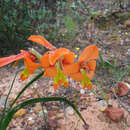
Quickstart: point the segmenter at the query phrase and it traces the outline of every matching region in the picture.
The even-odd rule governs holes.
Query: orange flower
[[[67,79],[62,71],[63,64],[64,65],[70,64],[74,63],[74,59],[75,57],[74,53],[69,50],[65,48],[61,48],[57,49],[43,37],[39,35],[33,35],[27,40],[32,40],[32,41],[42,45],[47,48],[51,50],[51,51],[48,52],[43,55],[40,60],[42,68],[43,68],[45,72],[44,71],[44,76],[52,78],[54,78],[54,90],[56,90],[56,88],[62,85],[63,83],[65,87],[68,87],[68,84]]]
[[[63,70],[64,74],[69,76],[75,80],[80,81],[84,89],[87,85],[88,86],[91,88],[92,86],[92,82],[91,84],[90,79],[92,79],[94,75],[96,64],[96,60],[98,57],[98,47],[95,45],[88,45],[90,46],[86,47],[80,56],[77,63],[70,64],[68,65],[64,65]]]
[[[17,61],[21,59],[24,59],[25,68],[22,73],[21,76],[20,75],[22,81],[28,78],[29,74],[31,74],[41,65],[34,62],[36,59],[36,58],[32,53],[22,50],[21,49],[21,53],[16,55],[13,55],[8,57],[0,58],[0,67],[4,66],[15,61]]]
[[[58,49],[57,49],[53,51],[48,52],[43,55],[40,60],[41,62],[41,64],[45,72],[44,71],[44,76],[51,77],[49,78],[54,78],[54,90],[56,90],[56,88],[62,85],[63,83],[65,87],[68,87],[68,83],[67,79],[63,73],[62,70],[63,65],[68,64],[74,63],[74,53],[65,48],[60,48]]]
[[[28,52],[30,53],[25,53],[24,58],[24,62],[25,68],[22,72],[20,78],[22,81],[23,81],[29,77],[29,75],[33,73],[34,71],[35,73],[35,71],[39,66],[40,68],[40,64],[33,62],[37,59],[35,57],[32,53]],[[20,51],[24,53],[26,51],[22,50]]]
[[[48,77],[55,77],[56,72],[55,69],[55,65],[58,60],[59,63],[61,68],[63,64],[69,64],[74,63],[74,53],[65,48],[60,48],[58,49],[54,50],[56,51],[51,51],[46,53],[42,56],[40,60],[41,62],[41,64],[44,70],[47,70],[48,74]]]

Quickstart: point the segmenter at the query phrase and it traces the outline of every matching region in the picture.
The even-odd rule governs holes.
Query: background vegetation
[[[57,43],[65,43],[69,44],[73,42],[73,40],[78,34],[83,33],[83,28],[84,28],[83,24],[87,19],[88,23],[91,23],[95,18],[96,20],[100,17],[102,17],[104,21],[107,20],[109,15],[114,15],[118,12],[119,12],[123,11],[128,12],[128,8],[129,4],[127,0],[123,1],[124,0],[112,0],[108,2],[106,0],[106,7],[103,7],[102,5],[95,9],[93,8],[87,7],[85,3],[86,0],[31,0],[1,0],[0,3],[0,56],[7,55],[11,54],[15,52],[16,54],[21,49],[28,46],[27,38],[32,34],[39,34],[43,35],[51,42],[53,42],[53,44],[57,45]],[[102,8],[107,8],[105,13],[102,14],[101,11]],[[126,19],[125,15],[121,15],[122,19]],[[95,2],[96,1],[91,1],[91,3]]]

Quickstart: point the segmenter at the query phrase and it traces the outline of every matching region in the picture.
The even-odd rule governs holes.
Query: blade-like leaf
[[[116,70],[116,68],[113,64],[106,60],[104,60],[106,65],[107,66],[114,70],[115,72]]]
[[[101,54],[101,52],[99,52],[99,57],[101,64],[103,67],[104,69],[104,62],[103,58]]]
[[[98,88],[101,93],[102,96],[105,100],[108,105],[108,98],[106,94],[102,88],[101,86],[95,78],[94,80]]]
[[[14,84],[15,80],[17,76],[18,72],[16,72],[15,76],[12,82],[8,93],[5,101],[4,108],[2,112],[2,114],[0,118],[0,127],[1,129],[1,125],[5,115],[6,107],[8,99]]]
[[[66,103],[74,109],[74,110],[82,120],[86,126],[87,124],[79,111],[78,111],[77,107],[68,100],[66,98],[58,97],[46,97],[44,98],[38,98],[27,100],[21,103],[10,110],[7,115],[2,125],[2,130],[6,130],[7,127],[9,123],[13,117],[16,112],[20,109],[28,105],[40,102],[44,102],[55,101],[62,101]]]
[[[116,68],[113,64],[106,60],[104,60],[101,54],[101,52],[99,52],[99,57],[101,64],[103,67],[104,68],[105,67],[109,67],[115,71],[116,71]]]
[[[25,86],[19,93],[11,105],[11,107],[14,105],[17,100],[21,95],[28,87],[42,76],[43,76],[44,72],[43,71],[35,77],[26,85]]]

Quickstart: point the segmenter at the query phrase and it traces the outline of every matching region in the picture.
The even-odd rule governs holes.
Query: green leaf
[[[99,52],[99,57],[101,64],[103,67],[104,69],[104,62],[103,58],[101,54],[101,52]]]
[[[113,64],[106,60],[104,60],[101,54],[101,52],[99,52],[99,57],[101,64],[103,67],[103,68],[108,67],[114,70],[115,72],[116,70],[116,68]]]
[[[14,84],[16,77],[18,73],[17,71],[13,80],[10,88],[5,101],[4,108],[2,112],[2,114],[0,118],[0,128],[1,130],[1,125],[5,115],[6,107],[8,99]]]
[[[128,75],[130,75],[130,65],[128,65]]]
[[[24,87],[19,93],[11,105],[11,107],[14,105],[17,100],[28,87],[42,76],[43,76],[44,72],[43,71],[35,77],[26,85]]]
[[[108,105],[108,98],[106,94],[102,88],[101,86],[95,78],[94,80],[98,88],[101,93],[102,96],[105,100]]]
[[[68,100],[66,98],[58,97],[46,97],[44,98],[38,98],[27,100],[21,103],[15,107],[10,110],[7,115],[4,121],[2,126],[2,130],[6,130],[7,127],[9,123],[13,117],[16,112],[22,108],[28,105],[40,102],[44,102],[55,101],[61,101],[66,103],[74,109],[74,110],[80,118],[81,118],[85,125],[87,125],[84,119],[79,111],[78,111],[77,107]]]
[[[105,66],[108,66],[109,67],[115,71],[116,71],[116,68],[113,64],[106,60],[104,60],[105,64]]]

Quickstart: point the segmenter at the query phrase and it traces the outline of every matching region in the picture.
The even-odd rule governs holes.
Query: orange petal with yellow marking
[[[45,74],[44,75],[45,77],[54,78],[56,75],[56,69],[53,67],[49,67],[45,69],[44,68]]]
[[[99,48],[95,45],[89,45],[89,46],[85,48],[79,58],[79,62],[85,62],[85,61],[97,59],[99,54],[98,49]]]
[[[84,90],[87,86],[87,88],[91,89],[93,84],[91,83],[87,84],[83,84],[82,87]]]
[[[65,65],[64,63],[63,68],[63,72],[64,74],[70,76],[68,75],[80,72],[80,64],[78,63],[72,63],[74,64]]]
[[[29,73],[32,74],[39,66],[40,68],[40,64],[34,62],[30,59],[29,54],[26,54],[25,58],[24,56],[24,63],[27,68]]]
[[[25,75],[21,73],[20,78],[22,81],[26,80],[29,76],[24,77],[26,76]]]
[[[56,49],[56,51],[52,53],[49,54],[49,60],[51,65],[54,65],[56,61],[62,57],[63,56],[69,53],[70,51],[68,49],[64,48],[58,48],[60,49]]]
[[[55,46],[54,46],[49,42],[42,36],[40,35],[32,35],[27,39],[37,43],[42,45],[47,48],[51,50],[55,50],[56,49]]]

